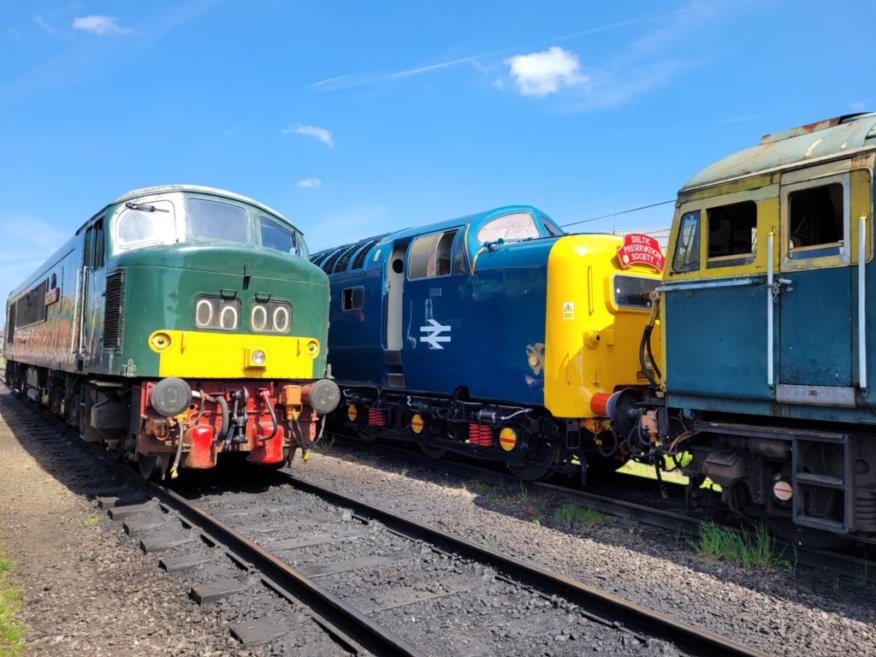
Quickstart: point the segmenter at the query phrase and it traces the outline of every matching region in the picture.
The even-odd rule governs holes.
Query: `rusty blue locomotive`
[[[631,414],[638,419],[630,430],[658,452],[693,457],[684,468],[692,479],[690,492],[695,496],[704,477],[719,485],[724,502],[743,514],[787,519],[797,533],[807,529],[861,536],[876,534],[876,298],[876,268],[873,263],[873,181],[876,158],[876,113],[836,118],[764,136],[758,145],[724,158],[695,175],[679,192],[659,300],[663,350],[662,376],[646,400],[628,391],[613,405],[615,425],[629,427]]]

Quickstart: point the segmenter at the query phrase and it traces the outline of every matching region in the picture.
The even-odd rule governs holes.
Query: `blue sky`
[[[876,62],[871,33],[876,20],[876,0],[836,0],[832,4],[802,0],[691,0],[592,2],[443,0],[290,2],[279,0],[2,0],[0,19],[0,225],[0,292],[5,296],[90,215],[123,191],[154,184],[193,183],[225,188],[251,196],[279,210],[304,230],[312,251],[403,226],[423,224],[507,204],[530,203],[540,207],[562,224],[611,215],[579,226],[587,230],[664,227],[671,221],[671,204],[627,214],[614,213],[672,199],[683,182],[713,160],[756,143],[762,134],[833,116],[876,108]]]

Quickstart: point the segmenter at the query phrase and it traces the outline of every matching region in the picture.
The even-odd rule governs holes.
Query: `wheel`
[[[147,456],[142,454],[138,454],[137,459],[140,475],[147,480],[156,480],[160,479],[168,467],[169,459],[169,455],[157,455]]]
[[[547,478],[552,472],[556,461],[560,453],[559,447],[544,447],[539,458],[521,465],[508,465],[508,469],[516,476],[520,479],[526,481],[538,481]]]
[[[420,442],[418,444],[419,449],[429,458],[437,460],[443,459],[448,453],[447,449],[431,445],[431,444]]]

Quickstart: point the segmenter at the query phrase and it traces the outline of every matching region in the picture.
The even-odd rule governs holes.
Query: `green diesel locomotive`
[[[7,298],[6,385],[59,414],[88,440],[101,443],[124,458],[137,462],[144,477],[176,476],[178,468],[210,468],[222,453],[245,453],[252,463],[280,466],[316,439],[320,416],[334,409],[339,397],[337,386],[325,377],[329,286],[326,274],[310,263],[302,234],[279,213],[249,198],[213,188],[177,185],[139,189],[122,195],[84,223],[70,240]]]

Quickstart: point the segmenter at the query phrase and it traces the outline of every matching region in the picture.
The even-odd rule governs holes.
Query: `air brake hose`
[[[273,425],[273,429],[271,434],[264,439],[267,440],[273,439],[276,435],[278,430],[278,422],[276,414],[270,400],[270,392],[267,390],[263,390],[260,394],[270,414]]]
[[[640,365],[650,384],[656,388],[659,384],[657,379],[662,378],[662,374],[653,356],[650,339],[659,311],[660,297],[658,293],[651,292],[651,296],[652,304],[651,313],[642,334],[639,349],[639,359]],[[646,363],[646,354],[654,371],[653,375]]]
[[[228,403],[222,395],[213,396],[205,395],[204,399],[220,406],[221,414],[221,425],[214,441],[215,443],[223,442],[227,437],[227,433],[230,428]]]

